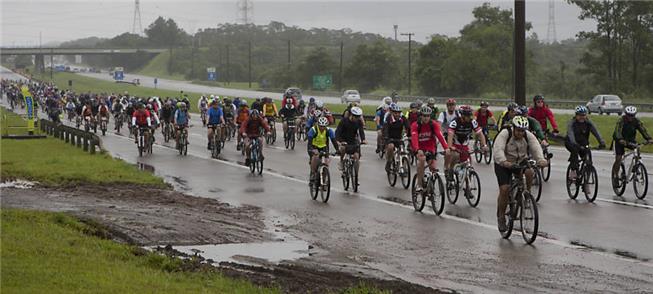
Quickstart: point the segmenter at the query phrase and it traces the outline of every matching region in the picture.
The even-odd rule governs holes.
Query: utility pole
[[[195,77],[195,35],[193,35],[191,42],[191,79],[192,81]]]
[[[340,48],[340,54],[339,73],[339,91],[342,92],[343,88],[343,53],[344,43],[345,42],[341,41]]]
[[[252,43],[253,42],[249,41],[248,52],[248,72],[249,78],[248,76],[249,84],[249,88],[252,88],[252,65],[251,61],[252,61],[251,55]]]
[[[291,42],[289,39],[287,42],[287,64],[288,70],[290,70],[291,64]]]
[[[50,61],[51,61],[50,74],[51,81],[53,81],[53,48],[51,48]]]
[[[394,26],[393,24],[394,32],[394,40],[397,41],[398,41],[398,26],[396,23]]]
[[[515,0],[514,4],[515,18],[514,41],[514,50],[515,54],[514,59],[514,88],[515,102],[521,105],[525,105],[525,27],[525,0]]]
[[[400,35],[404,36],[408,36],[409,40],[408,47],[409,47],[408,52],[408,92],[409,96],[411,94],[412,78],[412,73],[411,69],[412,63],[412,37],[415,33],[403,33]]]
[[[230,47],[228,43],[226,46],[226,58],[227,62],[226,71],[226,83],[229,84],[230,82],[230,74],[229,76],[230,68],[230,56],[229,51]]]

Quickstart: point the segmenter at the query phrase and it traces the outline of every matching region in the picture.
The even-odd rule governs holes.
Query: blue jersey
[[[212,107],[210,108],[209,108],[207,113],[208,119],[208,124],[211,125],[216,125],[221,123],[221,118],[223,117],[223,113],[222,108],[218,107],[217,109]]]
[[[175,123],[175,124],[180,125],[187,125],[189,120],[188,119],[188,115],[187,111],[181,111],[180,109],[176,110],[174,117]]]

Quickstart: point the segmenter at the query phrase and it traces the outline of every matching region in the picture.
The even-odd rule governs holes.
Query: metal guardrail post
[[[77,142],[77,147],[80,148],[81,148],[82,144],[82,139],[80,135],[78,134],[76,134]]]

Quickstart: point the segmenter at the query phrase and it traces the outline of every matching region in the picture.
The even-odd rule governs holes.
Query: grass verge
[[[2,229],[1,251],[2,265],[1,285],[3,293],[182,293],[279,293],[276,289],[259,288],[246,281],[226,278],[216,272],[187,272],[181,271],[182,260],[151,253],[144,253],[138,248],[95,237],[102,234],[102,229],[96,226],[80,222],[66,214],[12,209],[1,209]]]
[[[27,128],[27,122],[24,118],[17,114],[8,110],[4,107],[0,107],[0,135],[24,135],[28,133]],[[34,134],[40,134],[40,130],[37,128],[34,129]]]

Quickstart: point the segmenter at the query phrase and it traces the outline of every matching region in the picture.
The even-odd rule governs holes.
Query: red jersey
[[[547,130],[547,119],[550,121],[551,125],[554,130],[558,130],[557,124],[555,121],[554,116],[551,110],[547,107],[531,107],[528,112],[528,116],[535,118],[540,124],[543,131]]]
[[[135,123],[137,126],[144,127],[148,126],[148,121],[150,121],[150,113],[148,110],[144,109],[145,110],[140,110],[134,111],[133,116],[132,116],[134,121],[135,118]]]
[[[431,120],[429,124],[419,124],[419,121],[413,122],[411,125],[411,142],[412,150],[415,151],[421,150],[433,153],[435,153],[437,149],[436,146],[436,138],[445,149],[449,148],[441,132],[441,128],[439,123],[435,121]]]
[[[250,117],[240,125],[240,134],[245,133],[249,137],[259,137],[260,135],[260,128],[264,128],[266,132],[270,132],[270,128],[265,119],[259,117],[258,119],[253,119]]]
[[[410,124],[411,124],[417,121],[418,120],[420,115],[419,112],[409,112],[408,115],[408,120]]]
[[[488,120],[491,117],[493,117],[493,113],[488,109],[483,113],[482,114],[481,109],[480,109],[476,111],[474,115],[478,124],[481,128],[485,128],[487,126]]]
[[[292,99],[293,102],[292,103],[295,107],[296,109],[298,106],[298,102],[296,98],[290,97],[283,97],[282,102],[281,108],[283,109],[284,108],[286,104],[286,100],[288,99]]]

